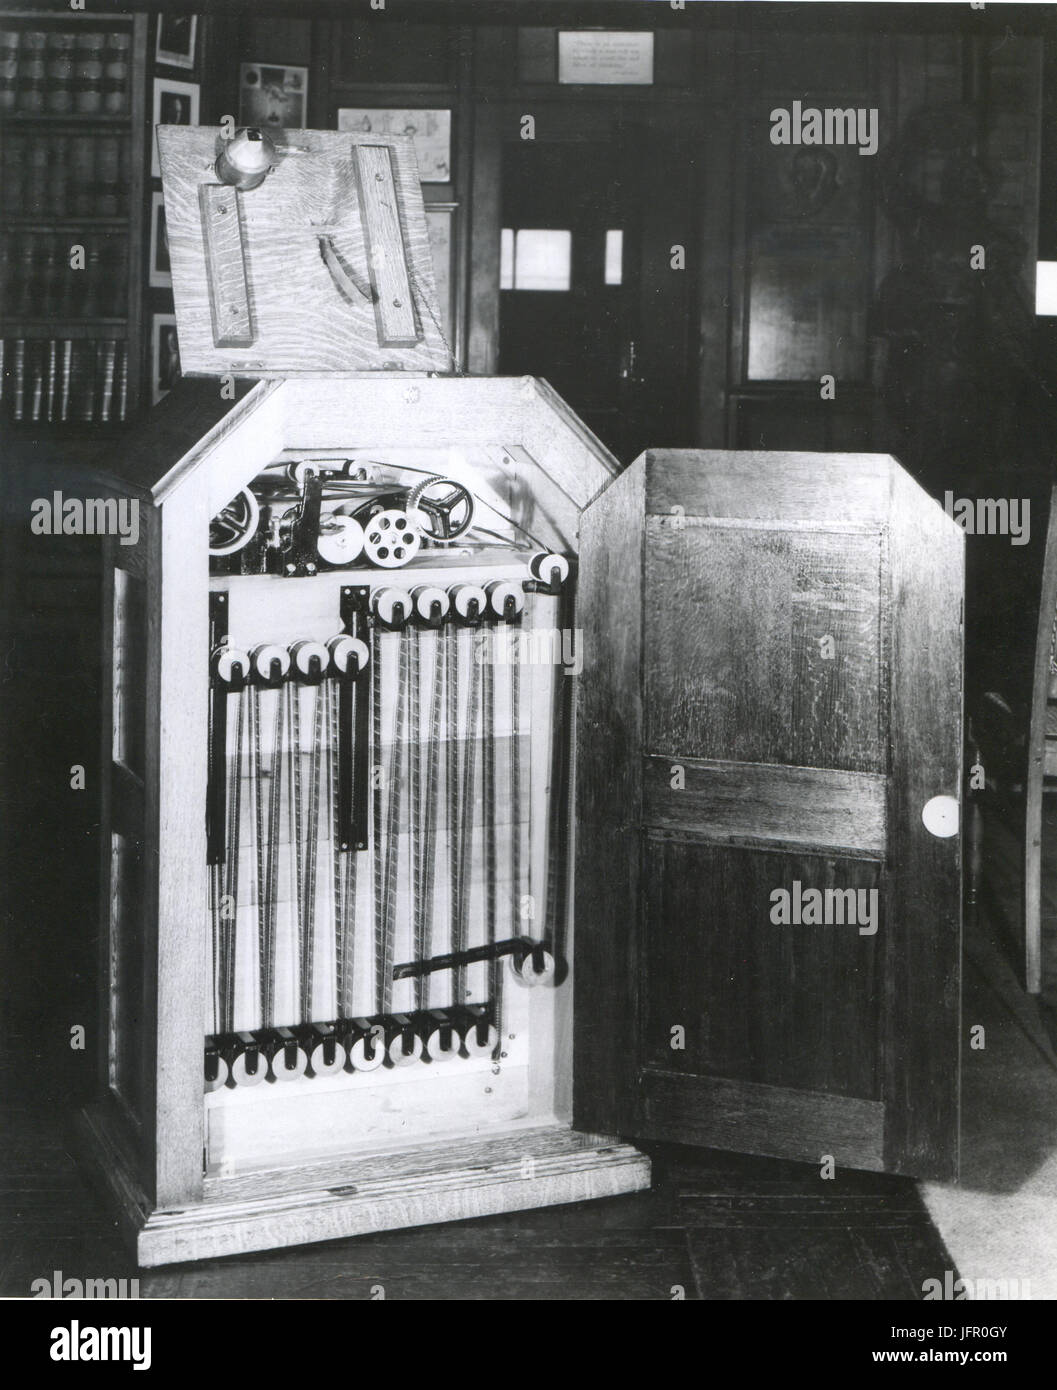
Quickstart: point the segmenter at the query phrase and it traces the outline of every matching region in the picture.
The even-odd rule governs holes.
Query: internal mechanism
[[[215,515],[210,524],[211,570],[215,573],[279,574],[294,578],[358,564],[384,569],[403,568],[424,549],[449,546],[470,533],[476,506],[468,487],[447,477],[342,458],[314,457],[277,461],[264,471]]]
[[[503,1062],[505,987],[560,984],[566,970],[564,951],[568,693],[572,684],[554,662],[492,659],[502,643],[558,632],[566,623],[568,561],[561,555],[512,549],[502,565],[460,565],[450,579],[364,584],[320,577],[306,589],[305,636],[261,642],[272,611],[265,587],[243,579],[211,594],[211,699],[207,831],[214,989],[205,1056],[207,1090],[478,1057]],[[374,529],[399,544],[406,533],[391,515],[424,517],[418,534],[465,533],[474,512],[467,490],[433,476],[407,489],[398,508],[391,483],[335,502],[332,514],[361,528],[365,553]],[[233,530],[253,509],[237,499],[213,524]],[[316,470],[304,472],[305,496],[311,499]]]

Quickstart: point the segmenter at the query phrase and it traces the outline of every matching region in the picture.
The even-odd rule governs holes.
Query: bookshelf
[[[147,16],[11,11],[0,13],[0,396],[0,424],[5,432],[34,437],[113,430],[132,418],[144,403],[143,284]]]

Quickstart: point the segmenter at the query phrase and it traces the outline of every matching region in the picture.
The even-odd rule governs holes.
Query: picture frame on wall
[[[164,199],[163,193],[155,190],[152,194],[150,229],[149,284],[151,288],[171,288],[172,282]]]
[[[308,67],[251,62],[240,64],[240,103],[239,125],[244,126],[303,129],[307,124]]]
[[[171,124],[193,126],[199,124],[200,84],[161,77],[155,77],[153,85],[153,127],[163,124]],[[152,154],[151,177],[160,177],[160,163],[156,136],[152,142]]]
[[[151,348],[151,402],[156,405],[180,379],[181,374],[176,316],[171,313],[157,313],[152,315]]]
[[[195,15],[161,13],[158,17],[156,33],[155,60],[158,64],[190,70],[194,68],[198,19]]]
[[[422,183],[448,183],[452,182],[451,161],[451,109],[354,108],[341,108],[337,112],[338,131],[376,133],[386,135],[407,135],[412,137]]]

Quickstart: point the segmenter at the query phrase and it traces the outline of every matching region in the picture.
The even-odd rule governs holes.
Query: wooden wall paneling
[[[892,739],[889,816],[890,858],[900,871],[890,876],[883,910],[888,929],[885,993],[887,1049],[885,1158],[888,1169],[946,1180],[957,1175],[946,1142],[958,1125],[960,1027],[936,1028],[936,1015],[960,1017],[961,888],[960,838],[937,839],[922,825],[922,807],[937,794],[962,800],[962,600],[964,576],[964,534],[901,468],[893,467],[889,536],[891,589],[890,722],[899,735]],[[929,921],[928,933],[908,929],[913,921]]]
[[[97,1072],[99,1093],[105,1094],[108,1088],[111,1049],[110,964],[112,928],[111,897],[112,889],[111,804],[111,768],[113,756],[113,720],[114,688],[112,655],[114,626],[114,569],[118,547],[117,537],[106,537],[103,542],[101,585],[101,642],[99,714],[100,718],[99,865],[99,916],[97,966],[98,971],[99,1019],[97,1046]]]
[[[637,1039],[641,832],[642,662],[642,551],[645,510],[645,461],[642,457],[612,483],[582,516],[578,602],[584,662],[579,684],[577,716],[576,947],[577,1006],[574,1021],[573,1072],[573,1122],[581,1128],[630,1132],[637,1109]]]
[[[127,326],[128,419],[148,402],[147,395],[146,357],[149,350],[145,287],[149,226],[149,200],[145,186],[147,163],[137,148],[138,132],[148,131],[146,146],[150,148],[146,52],[151,30],[147,14],[136,13],[133,18],[131,57],[131,80],[129,186],[129,261],[128,265],[129,315]]]
[[[470,218],[469,250],[470,266],[467,354],[468,371],[475,374],[490,375],[498,370],[499,325],[502,133],[495,112],[487,103],[477,101],[474,118],[472,183],[469,192]]]
[[[202,935],[206,889],[206,843],[204,817],[189,810],[206,804],[206,760],[186,754],[188,749],[205,749],[208,735],[207,681],[208,575],[205,548],[209,517],[209,481],[203,469],[168,498],[161,513],[159,562],[153,567],[150,611],[156,623],[151,637],[149,754],[146,784],[150,791],[148,863],[157,865],[155,911],[148,913],[158,933],[148,956],[156,992],[146,1017],[155,1019],[152,1176],[154,1197],[161,1208],[197,1198],[202,1193],[204,1121],[201,1044],[206,996],[206,957]],[[199,547],[188,546],[188,537],[202,537]]]
[[[734,34],[727,31],[709,36],[710,82],[704,116],[706,130],[702,148],[705,165],[698,192],[701,211],[699,284],[699,339],[697,359],[697,443],[702,447],[720,448],[727,444],[727,390],[731,375],[735,313],[732,297],[735,269],[733,261],[734,201],[737,176],[735,161],[740,129],[734,94],[737,73]],[[697,63],[702,64],[703,36],[697,35]]]

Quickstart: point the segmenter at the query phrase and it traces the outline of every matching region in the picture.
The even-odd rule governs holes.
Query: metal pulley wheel
[[[257,530],[260,518],[259,503],[250,488],[244,488],[211,519],[209,529],[209,554],[217,557],[233,554],[245,547],[251,541]]]
[[[384,509],[370,518],[365,525],[363,551],[369,561],[382,568],[397,568],[406,565],[419,551],[423,535],[404,510]]]
[[[429,539],[437,541],[450,541],[463,534],[469,527],[473,519],[474,505],[472,494],[464,485],[439,475],[425,479],[410,489],[406,504],[408,513]]]
[[[316,551],[327,564],[338,566],[353,564],[360,556],[364,548],[364,534],[362,526],[353,516],[336,511],[321,517]]]

